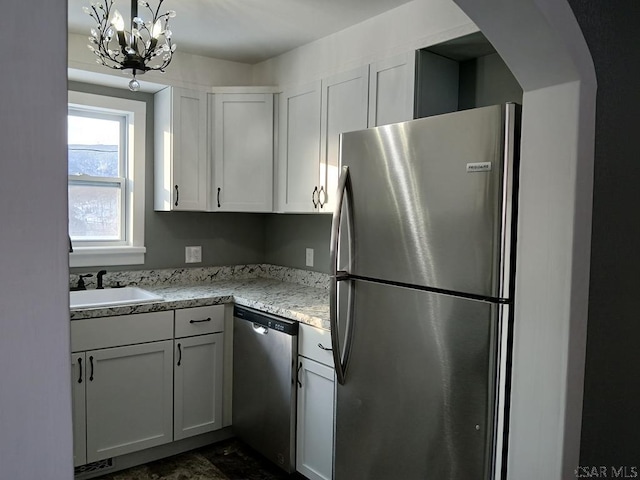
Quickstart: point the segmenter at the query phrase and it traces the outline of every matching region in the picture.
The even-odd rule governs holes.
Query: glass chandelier
[[[172,9],[160,15],[160,9],[164,0],[160,0],[155,11],[146,0],[131,0],[131,22],[129,31],[125,30],[125,20],[118,10],[113,8],[113,0],[93,1],[90,7],[83,7],[83,11],[88,14],[97,22],[97,26],[91,29],[89,49],[97,56],[96,62],[105,66],[130,73],[133,77],[129,84],[130,90],[137,91],[141,87],[135,76],[150,70],[157,70],[163,72],[169,64],[176,49],[176,44],[171,41],[172,33],[168,28],[169,20],[177,15]],[[151,20],[145,22],[138,14],[138,5],[147,8],[151,14]]]

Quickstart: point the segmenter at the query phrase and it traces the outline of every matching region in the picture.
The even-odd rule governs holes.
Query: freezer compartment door
[[[470,110],[343,134],[341,142],[341,165],[349,169],[351,181],[350,209],[353,219],[353,269],[349,272],[358,276],[496,298],[508,298],[514,193],[516,106],[508,104]]]
[[[385,480],[392,479],[415,480],[488,480],[493,456],[495,378],[498,323],[497,306],[489,303],[365,281],[340,281],[340,288],[353,288],[354,303],[352,340],[344,384],[338,384],[336,392],[335,457],[334,480]]]

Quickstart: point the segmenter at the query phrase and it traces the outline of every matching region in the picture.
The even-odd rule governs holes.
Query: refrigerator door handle
[[[338,270],[338,253],[341,235],[342,214],[345,197],[347,198],[347,207],[351,210],[352,206],[352,197],[349,167],[343,165],[338,187],[337,200],[332,221],[330,252],[331,271],[330,294],[330,317],[331,339],[333,347],[333,356],[337,380],[340,384],[344,384],[348,360],[351,348],[351,338],[353,313],[353,284],[350,285],[348,296],[348,304],[345,327],[344,350],[342,352],[338,330],[338,282],[350,280],[349,271]],[[351,234],[353,218],[352,211],[348,211],[347,216],[349,227],[348,237],[349,241],[349,259],[353,258],[353,238]]]

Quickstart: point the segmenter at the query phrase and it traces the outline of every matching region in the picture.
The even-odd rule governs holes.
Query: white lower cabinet
[[[87,463],[132,452],[166,443],[172,441],[172,381],[173,341],[165,341],[119,347],[86,352],[87,365],[86,400],[86,429]]]
[[[74,451],[74,467],[86,464],[86,402],[85,385],[87,377],[86,374],[86,357],[84,352],[72,354],[72,400]]]
[[[296,453],[296,470],[311,480],[328,480],[332,479],[333,443],[334,394],[335,380],[330,349],[331,347],[329,332],[305,325],[300,325],[298,368],[297,422]]]
[[[299,383],[297,407],[297,470],[311,480],[329,480],[332,476],[333,418],[333,405],[334,373],[332,368],[300,356],[298,375]]]
[[[72,354],[72,395],[74,446],[74,467],[99,460],[163,444],[172,441],[172,341],[163,341],[76,353]]]
[[[173,311],[148,313],[72,321],[71,326],[74,438],[74,461],[76,466],[159,445],[172,441],[173,399]]]
[[[174,440],[179,440],[219,429],[223,427],[224,375],[224,341],[225,305],[214,305],[181,309],[175,311],[174,369]]]
[[[174,311],[159,312],[71,321],[73,422],[74,440],[74,465],[78,466],[104,459],[138,451],[214,430],[222,427],[224,339],[225,305],[184,309],[176,311],[174,328]]]
[[[223,366],[224,332],[206,335],[177,339],[175,340],[174,415],[174,441],[222,428],[223,376]]]

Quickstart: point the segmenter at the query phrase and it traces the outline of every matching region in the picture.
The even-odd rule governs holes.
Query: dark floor
[[[307,480],[300,474],[288,474],[237,439],[231,439],[202,448],[147,464],[99,477],[97,480]]]

